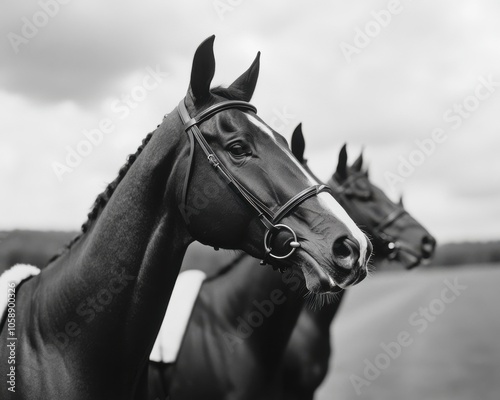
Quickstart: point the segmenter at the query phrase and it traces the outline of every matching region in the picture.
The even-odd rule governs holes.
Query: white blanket
[[[7,308],[8,301],[9,285],[12,282],[16,288],[22,281],[27,279],[32,276],[38,275],[40,272],[39,268],[31,265],[23,264],[18,264],[13,266],[9,269],[2,273],[0,277],[0,321],[3,321],[4,315]]]
[[[181,273],[178,277],[160,330],[150,356],[150,360],[158,362],[169,363],[175,362],[194,306],[202,284],[206,277],[204,272],[197,270],[189,270]],[[0,321],[2,321],[7,308],[9,283],[13,282],[15,286],[32,276],[38,275],[40,271],[37,267],[25,264],[18,264],[5,271],[0,277]]]
[[[204,272],[197,270],[189,270],[181,273],[178,277],[160,330],[150,356],[151,361],[167,363],[171,363],[175,362],[194,306],[202,284],[206,277]]]

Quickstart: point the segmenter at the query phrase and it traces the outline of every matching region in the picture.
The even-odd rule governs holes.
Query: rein
[[[332,193],[326,185],[314,185],[305,189],[290,199],[275,212],[274,212],[240,183],[224,165],[217,156],[200,131],[198,125],[220,112],[231,109],[237,109],[243,111],[257,112],[256,108],[248,102],[234,100],[218,103],[201,112],[194,117],[190,116],[183,99],[178,105],[177,110],[184,125],[183,129],[188,135],[190,146],[189,160],[182,195],[182,204],[181,211],[185,221],[189,226],[189,218],[185,212],[187,204],[187,194],[193,161],[195,141],[199,144],[211,166],[221,175],[229,187],[248,205],[254,210],[265,229],[263,242],[265,253],[261,264],[266,264],[270,257],[274,259],[285,259],[292,255],[300,245],[293,229],[287,225],[278,223],[304,201],[325,191]],[[273,243],[279,231],[286,231],[290,233],[289,250],[285,255],[273,254]]]

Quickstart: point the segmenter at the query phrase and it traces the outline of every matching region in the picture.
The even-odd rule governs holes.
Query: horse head
[[[327,184],[333,189],[335,197],[359,226],[370,236],[374,246],[374,257],[398,261],[407,268],[412,268],[431,258],[434,252],[436,241],[431,234],[404,209],[402,202],[396,203],[390,200],[384,192],[370,181],[368,171],[363,168],[363,157],[362,153],[352,165],[348,167],[346,144],[340,150],[337,167],[335,172]],[[294,131],[292,139],[292,151],[301,163],[307,167],[307,162],[304,158],[304,150],[305,146],[301,124]]]
[[[184,129],[191,137],[190,145],[186,146],[182,160],[184,173],[177,178],[184,182],[177,194],[177,202],[192,238],[215,248],[240,249],[278,268],[300,268],[304,274],[307,288],[313,292],[334,292],[357,282],[366,276],[366,269],[371,250],[370,242],[329,192],[298,163],[289,150],[286,140],[271,128],[257,115],[254,107],[249,104],[256,86],[259,70],[259,53],[248,69],[227,88],[210,88],[215,69],[213,49],[214,37],[210,37],[199,46],[194,57],[188,94],[179,106]]]

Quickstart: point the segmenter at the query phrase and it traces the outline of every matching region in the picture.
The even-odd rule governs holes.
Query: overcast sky
[[[0,22],[0,229],[78,229],[98,193],[114,178],[129,153],[135,152],[140,142],[183,97],[188,84],[192,58],[198,43],[212,34],[216,34],[215,51],[217,66],[214,84],[229,84],[249,66],[258,50],[262,51],[260,76],[253,102],[266,122],[288,138],[298,122],[303,122],[307,158],[319,176],[326,179],[334,170],[339,149],[347,141],[352,161],[363,145],[373,180],[395,199],[404,192],[406,206],[440,241],[500,239],[500,83],[500,4],[497,0],[345,1],[238,1],[145,1],[43,0],[27,4],[11,0],[2,2]],[[86,139],[84,132],[101,127],[106,129],[102,142],[94,146],[72,171],[54,172],[54,162],[64,166],[67,155]],[[423,157],[415,141],[425,141],[432,151]],[[411,171],[398,172],[403,162]]]

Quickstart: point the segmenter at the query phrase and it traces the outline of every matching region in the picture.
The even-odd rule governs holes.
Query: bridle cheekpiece
[[[249,103],[236,100],[224,101],[211,106],[201,112],[194,117],[190,116],[183,99],[178,105],[177,110],[184,125],[183,129],[188,134],[190,145],[189,160],[182,195],[181,211],[185,221],[189,226],[189,219],[186,213],[187,194],[194,154],[194,144],[198,143],[210,164],[223,178],[229,187],[249,206],[254,209],[259,219],[266,229],[263,242],[265,254],[260,264],[266,264],[270,258],[279,260],[288,258],[301,246],[294,230],[287,225],[278,223],[304,201],[323,192],[331,192],[330,188],[325,185],[314,185],[305,189],[290,199],[275,212],[274,212],[239,182],[217,156],[200,131],[198,125],[220,112],[231,109],[235,109],[257,113],[256,108]],[[285,255],[273,254],[273,242],[280,230],[289,232],[291,240],[286,241],[290,249]]]

